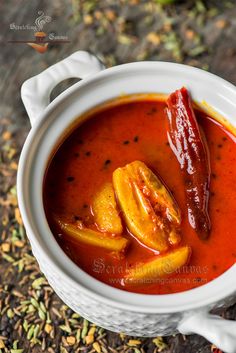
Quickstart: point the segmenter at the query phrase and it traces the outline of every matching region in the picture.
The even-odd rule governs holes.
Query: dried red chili
[[[196,232],[200,239],[205,239],[209,236],[210,226],[210,221],[208,213],[209,186],[210,180],[210,166],[207,146],[204,136],[201,135],[192,105],[188,90],[184,87],[171,94],[168,98],[166,111],[168,119],[168,137],[171,148],[180,164],[184,182],[188,209],[188,215],[189,223]]]

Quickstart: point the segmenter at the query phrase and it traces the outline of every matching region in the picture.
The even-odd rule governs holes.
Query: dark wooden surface
[[[94,342],[89,342],[87,324],[84,320],[73,316],[73,312],[67,309],[46,283],[41,283],[38,289],[34,283],[35,279],[42,277],[35,261],[27,256],[31,254],[29,245],[25,237],[18,211],[15,193],[15,179],[19,154],[30,127],[28,119],[20,98],[20,86],[27,79],[79,49],[88,50],[100,56],[107,66],[139,60],[157,60],[176,61],[203,68],[217,74],[236,84],[236,1],[181,1],[174,5],[163,7],[157,5],[158,1],[114,1],[108,0],[70,1],[8,0],[0,4],[1,27],[0,76],[1,105],[0,114],[1,147],[0,178],[1,248],[0,287],[0,352],[7,352],[12,348],[23,349],[18,352],[60,352],[99,351],[98,347],[92,343],[97,342],[102,352],[155,352],[159,351],[181,353],[185,351],[207,353],[215,349],[204,339],[195,335],[187,337],[180,335],[157,340],[143,339],[140,343],[130,342],[131,337],[125,337],[106,331],[102,332],[97,327],[94,336]],[[40,54],[27,45],[7,42],[13,40],[22,40],[33,37],[32,31],[22,30],[14,31],[10,29],[10,24],[33,24],[40,10],[53,19],[43,29],[48,33],[53,32],[59,35],[68,36],[69,43],[50,45],[46,53]],[[36,307],[32,314],[21,312],[21,301],[30,301],[32,297],[44,303],[51,316],[50,329],[46,328],[45,320]],[[67,324],[69,319],[75,319],[70,334],[58,326]],[[39,331],[34,340],[29,334],[30,328],[34,323],[39,325]],[[72,344],[68,337],[75,337],[79,328],[84,332],[79,342]],[[236,306],[222,313],[226,317],[236,319]],[[54,93],[55,95],[67,86],[68,82],[61,85]],[[29,322],[29,327],[23,328],[24,319]],[[52,308],[56,308],[61,316],[56,315]],[[25,263],[21,270],[20,259]],[[1,340],[5,347],[1,349]]]

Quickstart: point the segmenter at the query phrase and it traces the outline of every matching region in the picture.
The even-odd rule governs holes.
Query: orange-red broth
[[[48,221],[53,234],[64,251],[78,266],[95,278],[112,286],[129,291],[151,294],[163,294],[184,291],[205,284],[220,275],[235,263],[236,255],[235,243],[236,239],[236,190],[235,186],[236,176],[235,160],[236,156],[236,142],[234,136],[212,118],[202,112],[196,111],[197,118],[206,135],[210,153],[211,171],[211,177],[209,211],[212,225],[210,237],[207,241],[201,241],[189,225],[187,218],[187,211],[183,185],[179,165],[168,144],[166,130],[165,103],[154,99],[121,103],[96,112],[84,123],[73,131],[56,152],[48,168],[45,179],[44,192],[44,204]],[[71,220],[80,219],[88,224],[93,222],[91,207],[93,196],[103,183],[112,180],[112,173],[118,167],[125,165],[135,160],[141,160],[162,178],[173,194],[182,211],[182,223],[181,228],[182,244],[189,244],[193,250],[189,264],[167,278],[157,280],[148,284],[132,285],[124,282],[123,279],[129,268],[137,263],[148,261],[153,256],[153,252],[142,245],[126,231],[123,235],[130,239],[130,245],[124,257],[114,257],[105,250],[86,245],[71,243],[65,234],[58,229],[53,220],[53,214],[62,214]]]

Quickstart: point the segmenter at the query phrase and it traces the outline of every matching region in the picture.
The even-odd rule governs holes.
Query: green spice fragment
[[[27,339],[30,340],[32,339],[30,338],[32,338],[34,333],[35,325],[31,325],[28,331],[27,335]]]
[[[84,339],[86,335],[87,335],[89,322],[85,319],[84,318],[83,325],[83,326],[81,334],[81,338]]]
[[[46,320],[46,316],[43,310],[39,307],[38,310],[38,314],[41,320],[45,321]]]
[[[59,325],[60,329],[68,333],[71,333],[71,328],[67,325],[60,325],[60,327]]]
[[[36,299],[32,297],[31,299],[31,303],[35,308],[39,308],[39,304],[36,300]]]
[[[40,289],[42,285],[47,283],[45,277],[41,277],[36,279],[35,279],[32,284],[32,287],[35,289]]]

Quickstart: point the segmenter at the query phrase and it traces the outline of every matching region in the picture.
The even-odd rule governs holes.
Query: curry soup
[[[46,173],[44,187],[44,206],[48,222],[52,232],[65,253],[82,269],[95,278],[112,286],[133,292],[151,294],[166,294],[184,291],[205,284],[220,275],[235,263],[236,255],[236,190],[235,186],[236,176],[235,162],[236,156],[236,144],[235,137],[211,117],[195,109],[198,124],[205,134],[209,152],[211,175],[209,195],[209,215],[211,222],[210,236],[205,240],[201,240],[189,223],[187,206],[182,176],[179,163],[171,149],[167,137],[166,101],[152,100],[140,100],[117,104],[93,113],[89,119],[74,130],[61,145],[53,157]],[[115,217],[121,217],[116,224],[122,233],[118,236],[110,234],[111,238],[120,240],[119,251],[114,251],[82,241],[72,239],[56,220],[57,215],[64,217],[67,223],[85,225],[89,229],[103,233],[95,223],[94,198],[104,185],[110,186],[115,182],[114,172],[135,161],[146,165],[146,171],[150,169],[166,187],[165,191],[178,206],[181,213],[181,219],[178,231],[180,238],[172,245],[172,250],[191,249],[186,255],[188,259],[173,271],[169,271],[168,263],[164,267],[165,276],[148,276],[147,281],[126,281],[129,270],[160,256],[158,248],[149,247],[127,227],[129,219],[125,218],[122,202],[117,204]],[[97,199],[98,208],[103,206],[103,200]],[[132,201],[132,195],[127,195],[125,202]],[[116,194],[113,203],[120,196]],[[125,176],[120,176],[120,183]]]

